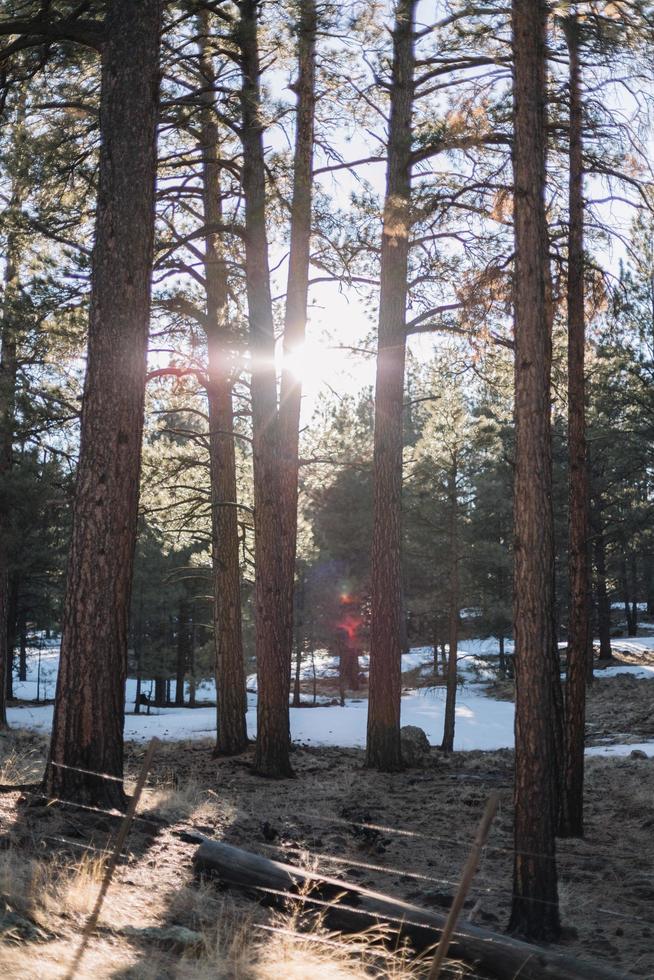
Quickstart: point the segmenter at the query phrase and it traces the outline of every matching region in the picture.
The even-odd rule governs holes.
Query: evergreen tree
[[[158,0],[147,0],[138,6],[116,0],[109,10],[103,51],[101,116],[102,140],[92,278],[88,363],[81,419],[81,440],[52,739],[44,786],[51,796],[80,799],[94,804],[122,807],[124,686],[127,650],[127,622],[137,513],[154,229],[154,196],[161,4]],[[107,617],[107,596],[113,597],[111,615]]]
[[[557,756],[555,735],[556,715],[553,687],[555,645],[553,605],[554,555],[550,406],[551,334],[549,247],[545,208],[546,100],[546,3],[512,0],[514,74],[514,217],[515,239],[515,416],[516,438],[514,498],[514,633],[516,648],[516,718],[514,895],[509,930],[534,939],[555,940],[560,930],[555,855]]]

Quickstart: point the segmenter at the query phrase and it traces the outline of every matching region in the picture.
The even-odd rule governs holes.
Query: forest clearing
[[[592,703],[588,705],[586,741],[590,754],[601,754],[604,743],[608,754],[629,754],[632,745],[654,756],[654,730],[651,715],[653,708],[649,685],[634,682],[654,678],[654,636],[613,642],[614,660],[596,672],[597,679],[612,681],[594,686]],[[491,639],[464,641],[458,646],[458,688],[454,749],[460,750],[489,750],[513,747],[515,689],[512,681],[500,678],[497,666],[497,643]],[[324,652],[316,656],[317,691],[314,698],[313,669],[308,665],[301,684],[302,708],[290,707],[292,743],[306,746],[365,747],[368,684],[366,656],[360,657],[361,679],[359,691],[346,691],[341,706],[338,658]],[[166,706],[143,707],[135,714],[136,680],[126,679],[125,740],[140,742],[156,737],[164,741],[213,737],[216,724],[216,695],[214,678],[207,678],[197,686],[194,708],[188,708],[188,684],[185,691],[185,707],[174,707],[175,695]],[[434,648],[415,648],[402,657],[401,724],[422,727],[432,745],[438,745],[442,734],[446,677],[434,673]],[[28,648],[26,680],[14,683],[14,699],[7,707],[9,724],[18,729],[48,734],[51,727],[59,648],[51,647],[45,655],[36,647]],[[256,674],[247,677],[248,697],[247,722],[249,738],[256,738]],[[652,743],[643,742],[651,735]]]
[[[475,922],[497,930],[507,915],[511,896],[511,806],[513,751],[441,753],[434,748],[418,767],[381,778],[363,767],[363,750],[302,746],[292,753],[297,778],[288,782],[262,781],[252,773],[252,751],[235,759],[212,760],[208,740],[164,743],[159,749],[128,848],[130,857],[117,874],[86,964],[89,975],[120,977],[304,977],[317,972],[333,978],[378,975],[417,978],[426,976],[429,963],[405,952],[389,967],[384,948],[300,923],[298,909],[286,915],[262,907],[241,893],[198,882],[191,867],[195,846],[181,841],[176,834],[189,829],[271,856],[346,878],[436,910],[447,909],[489,791],[499,788],[502,802],[483,861],[465,909]],[[563,841],[558,850],[561,896],[568,931],[563,946],[565,951],[614,964],[623,976],[649,977],[654,973],[652,903],[654,867],[651,800],[654,787],[654,740],[651,759],[593,757],[586,768],[587,837]],[[5,975],[20,978],[63,976],[77,946],[80,918],[89,910],[99,878],[98,854],[111,838],[112,825],[104,815],[48,806],[18,792],[0,798],[3,832],[0,875],[4,895],[10,890],[17,919],[5,926],[5,941],[0,958]],[[651,681],[608,679],[597,682],[588,709],[595,740],[616,737],[611,728],[616,714],[639,741],[645,733],[637,726],[646,710],[652,736],[652,708]],[[42,772],[45,738],[25,733],[3,740],[2,783],[29,780]],[[144,752],[140,746],[127,743],[126,775],[132,781]],[[173,925],[191,931],[180,942],[165,933]],[[447,976],[475,977],[477,971],[461,965]],[[280,930],[268,935],[262,926]]]
[[[158,748],[124,862],[115,878],[91,949],[84,960],[89,974],[117,977],[303,977],[317,971],[330,978],[389,976],[398,979],[427,977],[430,960],[407,947],[391,953],[374,935],[344,937],[296,907],[286,912],[260,906],[239,889],[220,889],[193,872],[195,845],[179,837],[191,831],[439,911],[449,908],[480,814],[491,790],[500,790],[500,810],[465,908],[466,919],[495,931],[509,912],[511,894],[513,750],[474,747],[490,740],[513,742],[513,711],[495,728],[483,708],[468,731],[465,727],[472,703],[513,707],[514,683],[497,677],[493,641],[470,641],[461,647],[457,731],[464,730],[465,751],[444,754],[435,747],[416,756],[405,771],[379,778],[364,767],[364,729],[343,718],[366,703],[366,690],[340,708],[334,658],[322,657],[325,707],[291,709],[294,781],[261,781],[253,772],[252,749],[235,759],[211,759],[215,707],[152,709],[152,715],[133,715],[134,680],[127,682],[126,777],[129,788],[144,756],[141,744],[154,735],[165,740]],[[654,858],[652,800],[654,792],[654,637],[614,640],[614,664],[598,670],[587,704],[586,838],[564,840],[557,850],[560,896],[566,923],[563,951],[612,964],[618,976],[650,977],[654,971]],[[46,737],[25,729],[50,725],[37,716],[21,722],[20,712],[34,705],[38,647],[28,652],[28,678],[9,712],[14,730],[2,739],[0,873],[4,897],[13,896],[0,954],[4,974],[19,979],[65,976],[79,939],[79,918],[89,911],[101,876],[101,851],[111,843],[118,815],[49,805],[37,788],[9,793],[8,786],[38,780],[45,761]],[[418,648],[404,658],[402,723],[420,724],[437,747],[443,722],[444,677],[433,678],[433,648]],[[493,976],[458,961],[444,976]],[[413,698],[420,699],[421,715],[412,716]],[[307,677],[306,702],[311,705],[312,681]],[[317,718],[318,712],[332,718],[327,728]],[[208,683],[199,698],[214,695]],[[51,705],[38,709],[51,719]]]
[[[328,978],[584,980],[654,977],[654,213],[654,5],[646,0],[513,0],[502,6],[445,0],[4,0],[0,5],[0,972],[9,978]]]

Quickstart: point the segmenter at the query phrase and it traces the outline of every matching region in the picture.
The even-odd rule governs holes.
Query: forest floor
[[[423,766],[390,776],[367,771],[360,749],[298,748],[292,755],[297,779],[275,782],[253,775],[250,752],[237,759],[213,760],[208,740],[160,745],[127,849],[112,885],[95,935],[76,976],[138,980],[237,978],[245,980],[388,977],[398,980],[425,976],[426,967],[399,950],[390,955],[377,945],[332,935],[317,928],[302,936],[297,911],[283,914],[194,878],[192,860],[195,848],[176,835],[188,828],[258,852],[346,878],[435,910],[448,907],[490,790],[500,790],[501,804],[465,914],[480,925],[501,931],[507,923],[511,896],[512,842],[512,751],[442,753],[433,748]],[[612,964],[627,977],[654,977],[654,758],[588,758],[585,840],[561,840],[558,849],[561,907],[566,951]],[[102,858],[118,827],[116,816],[47,804],[33,791],[0,794],[0,976],[17,980],[65,977],[98,889]],[[595,685],[590,697],[589,732],[594,742],[623,733],[652,735],[651,681],[625,676],[607,678]],[[0,783],[34,783],[42,771],[47,740],[37,734],[14,732],[0,737]],[[143,756],[143,745],[128,744],[125,770],[132,785]],[[473,971],[457,966],[449,976],[478,976]]]
[[[640,743],[654,741],[654,678],[648,679],[629,673],[618,673],[612,676],[600,676],[603,671],[596,669],[594,683],[587,691],[586,718],[586,743],[588,747],[636,745]],[[486,686],[487,697],[497,700],[513,701],[515,697],[515,682],[509,679],[493,681]],[[611,663],[615,667],[644,663],[618,652]],[[653,654],[647,661],[649,666],[654,660]]]

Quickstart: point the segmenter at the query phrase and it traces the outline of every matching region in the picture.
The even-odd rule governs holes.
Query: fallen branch
[[[188,834],[183,839],[201,843],[194,856],[194,865],[197,872],[219,877],[220,881],[270,899],[277,905],[300,901],[320,912],[330,928],[346,932],[358,932],[380,926],[397,935],[408,938],[417,949],[424,949],[439,942],[446,920],[445,916],[348,882],[315,874],[294,866],[274,861],[227,844]],[[618,980],[623,975],[603,965],[580,960],[557,947],[543,948],[463,922],[456,927],[450,946],[452,955],[488,969],[500,977],[518,978],[522,980]]]

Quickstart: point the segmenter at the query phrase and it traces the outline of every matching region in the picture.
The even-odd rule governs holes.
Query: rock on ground
[[[402,759],[405,765],[409,767],[413,767],[422,765],[430,753],[430,745],[426,733],[418,726],[409,725],[401,728],[400,734]]]

